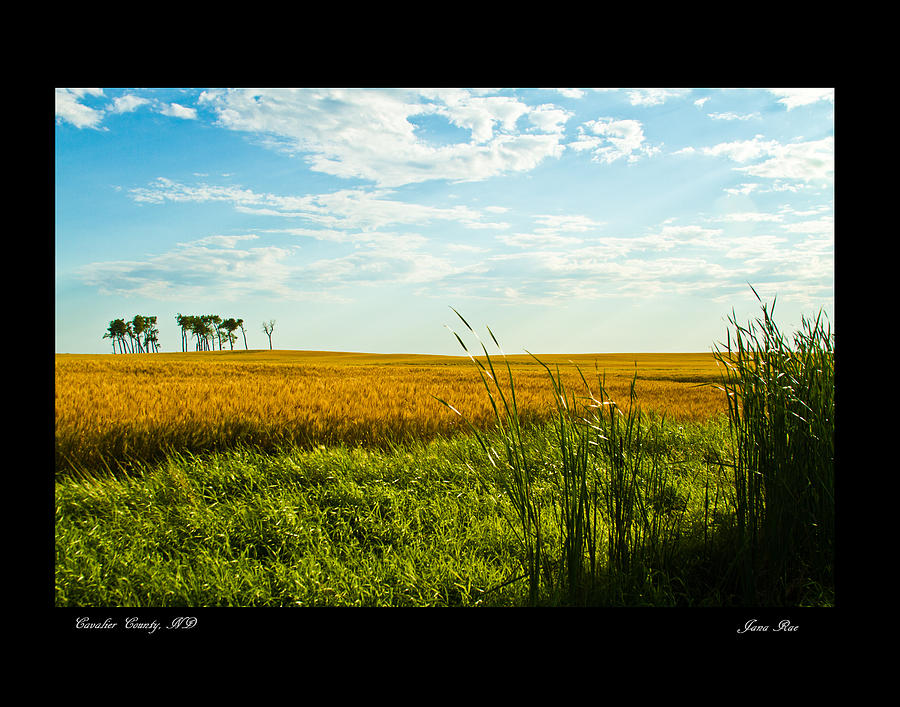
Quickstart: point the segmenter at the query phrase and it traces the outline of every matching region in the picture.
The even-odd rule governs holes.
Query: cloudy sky
[[[195,89],[57,89],[55,132],[56,352],[109,353],[112,345],[102,337],[111,319],[156,314],[164,352],[181,349],[176,313],[244,318],[251,348],[269,347],[260,323],[275,318],[274,348],[419,353],[463,353],[445,325],[460,329],[451,305],[482,331],[489,324],[508,353],[662,352],[708,351],[723,338],[732,309],[743,322],[760,312],[749,282],[768,302],[777,296],[776,319],[788,331],[824,307],[834,325],[834,89],[776,89]]]

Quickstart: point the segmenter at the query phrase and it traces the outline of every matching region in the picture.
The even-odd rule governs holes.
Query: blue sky
[[[101,338],[111,319],[156,314],[162,351],[181,350],[176,313],[244,318],[250,348],[269,348],[261,323],[275,318],[274,348],[460,354],[459,345],[444,325],[460,330],[452,305],[482,332],[490,325],[507,353],[672,352],[708,351],[723,338],[732,309],[743,322],[760,312],[749,282],[767,302],[777,297],[776,318],[788,332],[824,307],[834,325],[834,89],[775,89],[56,89],[55,160],[56,352],[111,353],[111,343]]]

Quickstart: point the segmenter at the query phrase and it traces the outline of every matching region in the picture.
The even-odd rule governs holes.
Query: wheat
[[[241,356],[227,352],[178,354],[95,355],[57,355],[55,372],[57,469],[119,465],[129,460],[158,458],[170,450],[201,451],[243,444],[269,450],[286,445],[314,446],[318,444],[385,445],[415,439],[426,440],[463,430],[459,418],[434,399],[440,398],[463,410],[476,426],[487,425],[494,415],[483,395],[483,387],[465,357],[400,356],[276,351]],[[545,356],[542,360],[559,364],[562,377],[571,390],[579,389],[580,377],[573,364],[604,371],[608,393],[627,399],[637,360],[641,407],[664,412],[671,418],[700,421],[726,409],[722,392],[696,383],[714,379],[717,367],[712,355],[634,355],[628,356]],[[552,399],[545,371],[524,355],[510,357],[520,413],[525,421],[550,420]]]

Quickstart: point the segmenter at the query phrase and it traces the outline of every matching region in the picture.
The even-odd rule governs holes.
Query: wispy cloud
[[[678,98],[686,96],[691,92],[687,89],[661,88],[645,88],[628,90],[627,94],[632,105],[639,106],[651,106],[660,105],[672,98]]]
[[[534,230],[539,233],[584,232],[599,229],[605,223],[583,215],[565,214],[543,214],[541,215],[536,215],[535,220],[542,226]]]
[[[555,248],[574,245],[584,242],[580,238],[561,236],[553,234],[541,233],[514,233],[497,236],[498,241],[510,246],[533,249],[538,248]]]
[[[148,256],[141,260],[122,260],[91,263],[78,269],[78,274],[84,284],[96,287],[101,294],[119,297],[148,297],[165,301],[185,301],[215,298],[230,301],[254,295],[296,298],[303,294],[291,285],[291,269],[285,262],[295,247],[261,246],[253,247],[247,244],[259,238],[253,234],[237,236],[211,236],[178,245],[168,252]]]
[[[767,151],[768,159],[760,163],[736,168],[752,176],[774,179],[802,180],[806,182],[828,180],[834,175],[834,137],[829,137],[821,140],[805,142],[792,143],[785,145],[776,144]]]
[[[740,114],[733,112],[719,112],[717,113],[708,113],[709,117],[715,120],[723,120],[730,121],[734,120],[743,121],[758,119],[761,117],[761,113]]]
[[[717,156],[723,156],[740,163],[745,163],[761,157],[770,154],[780,146],[776,140],[765,140],[763,135],[758,134],[751,139],[720,143],[714,146],[701,148],[700,152],[706,155]]]
[[[798,107],[812,104],[821,101],[827,101],[834,102],[834,88],[778,88],[769,90],[773,94],[780,97],[778,102],[786,106],[788,110]]]
[[[782,180],[782,183],[771,187],[784,190],[797,189],[790,182],[829,181],[834,175],[834,137],[827,137],[819,140],[799,141],[783,144],[773,139],[767,139],[759,133],[754,138],[721,143],[707,147],[686,147],[673,154],[696,154],[726,158],[739,164],[735,169],[750,176],[774,180]],[[760,188],[758,184],[747,183],[738,188],[729,188],[734,193],[740,192],[747,193]]]
[[[150,204],[161,204],[167,201],[200,203],[209,202],[227,202],[243,213],[305,219],[326,228],[371,230],[402,224],[423,224],[438,220],[453,221],[471,229],[505,229],[509,224],[486,219],[481,212],[466,206],[443,208],[395,200],[388,197],[394,192],[387,190],[348,189],[325,193],[295,196],[260,193],[239,186],[199,184],[189,185],[160,177],[146,187],[132,188],[130,192],[134,201]],[[495,207],[484,210],[496,213]]]

